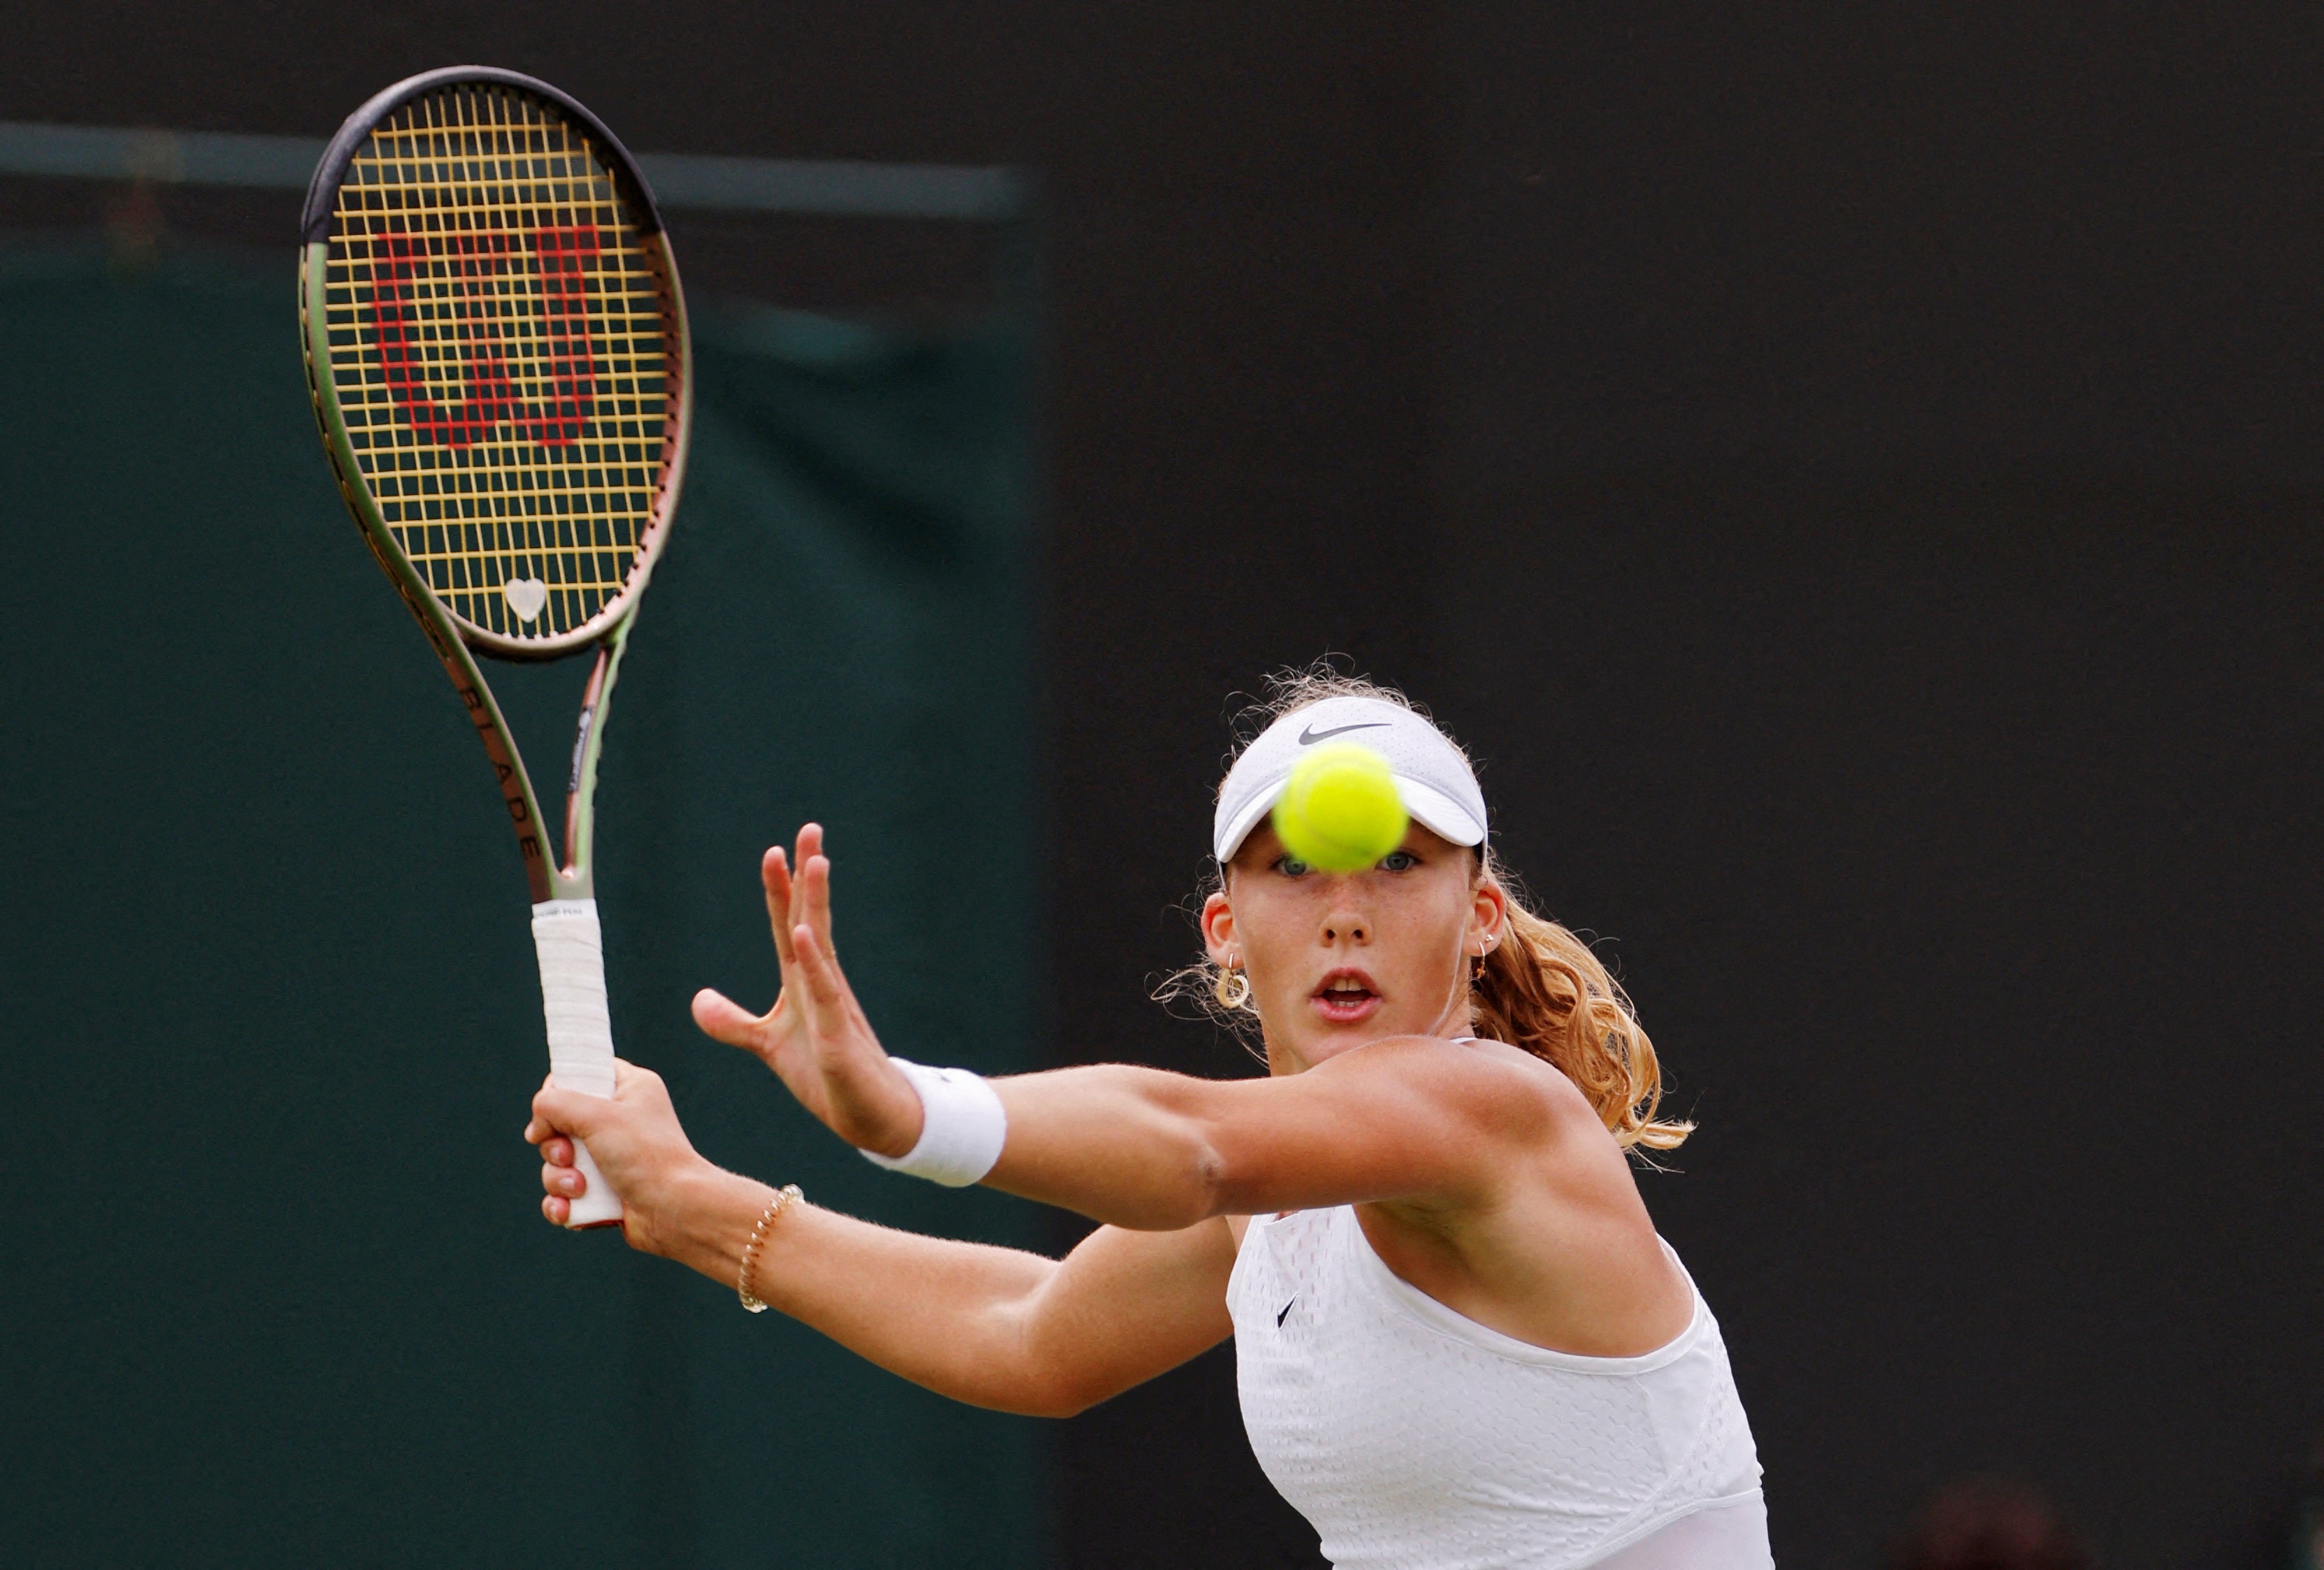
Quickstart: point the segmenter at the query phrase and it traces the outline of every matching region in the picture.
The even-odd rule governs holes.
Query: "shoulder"
[[[1418,1093],[1493,1126],[1536,1135],[1572,1125],[1600,1129],[1600,1121],[1585,1095],[1558,1069],[1520,1048],[1480,1037],[1459,1041],[1430,1036],[1391,1037],[1349,1051],[1318,1066],[1312,1073],[1360,1076],[1390,1082],[1408,1092]]]

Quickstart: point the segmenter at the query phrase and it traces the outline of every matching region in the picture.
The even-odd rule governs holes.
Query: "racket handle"
[[[601,929],[594,899],[550,900],[533,905],[532,928],[540,973],[552,1080],[559,1088],[609,1098],[614,1088],[613,1054],[603,959]],[[622,1211],[622,1203],[578,1138],[574,1140],[576,1164],[586,1180],[586,1193],[572,1200],[567,1227],[577,1229],[619,1223]]]

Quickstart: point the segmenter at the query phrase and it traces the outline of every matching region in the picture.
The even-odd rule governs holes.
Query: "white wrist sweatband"
[[[966,1187],[979,1182],[999,1160],[1007,1138],[1006,1112],[997,1093],[984,1079],[963,1069],[931,1068],[892,1056],[890,1060],[911,1083],[922,1104],[925,1122],[918,1142],[902,1158],[890,1158],[864,1149],[859,1152],[876,1165],[951,1187]]]

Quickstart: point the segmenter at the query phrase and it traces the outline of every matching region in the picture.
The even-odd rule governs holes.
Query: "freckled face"
[[[1204,936],[1213,959],[1244,969],[1264,1027],[1272,1072],[1296,1072],[1365,1042],[1398,1035],[1463,1033],[1469,1022],[1467,979],[1473,958],[1498,937],[1506,903],[1496,885],[1474,878],[1475,855],[1414,822],[1401,847],[1370,868],[1349,874],[1319,873],[1288,856],[1270,825],[1261,822],[1228,865],[1224,890],[1209,897],[1203,914]]]

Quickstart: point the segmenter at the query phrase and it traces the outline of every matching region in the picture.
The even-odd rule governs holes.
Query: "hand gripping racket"
[[[558,1085],[604,1097],[613,1092],[613,1051],[592,869],[593,796],[608,704],[638,604],[670,525],[681,479],[691,407],[690,353],[679,283],[652,197],[626,151],[586,108],[547,84],[504,70],[459,66],[411,78],[377,95],[345,122],[315,172],[303,213],[300,310],[313,407],[344,497],[364,538],[450,675],[495,770],[530,881],[552,1074]],[[578,713],[560,857],[550,857],[536,790],[475,656],[543,662],[587,648],[596,653]],[[573,1227],[618,1222],[622,1205],[584,1150],[576,1153],[589,1189],[571,1208]]]

